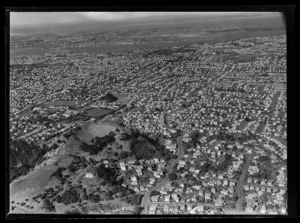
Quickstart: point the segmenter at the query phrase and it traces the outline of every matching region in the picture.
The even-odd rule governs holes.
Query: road
[[[255,187],[261,187],[275,189],[273,188],[280,189],[286,189],[284,190],[288,189],[286,187],[276,186],[272,186],[259,184],[251,183],[245,183],[245,185],[250,185],[251,187],[251,185]]]
[[[38,132],[44,128],[44,126],[41,126],[31,132],[28,133],[24,135],[19,137],[19,139],[27,138],[28,137],[32,135],[33,134]]]
[[[149,202],[152,204],[159,204],[166,205],[164,204],[172,206],[177,205],[182,205],[180,204],[187,205],[200,205],[214,208],[218,208],[218,207],[212,204],[203,203],[199,202]]]
[[[248,170],[250,163],[253,157],[253,155],[252,153],[248,153],[244,156],[246,156],[246,161],[244,162],[242,172],[238,181],[237,184],[238,200],[237,200],[235,205],[238,210],[242,210],[242,206],[241,205],[244,199],[244,188],[245,180]]]
[[[200,205],[212,208],[220,208],[216,206],[212,204],[211,204],[196,202],[149,202],[149,204],[162,205],[168,205],[173,206],[180,205],[184,204],[182,205],[196,205],[200,206]]]
[[[154,187],[151,190],[144,194],[141,204],[142,207],[144,207],[144,209],[142,212],[142,214],[147,214],[147,212],[150,200],[150,195],[152,191],[159,190],[168,182],[168,174],[172,172],[173,168],[174,167],[176,163],[178,163],[181,158],[182,160],[183,155],[182,140],[183,137],[181,136],[177,138],[178,150],[178,155],[177,159],[171,161],[170,165],[167,168],[167,173],[164,179],[160,182]]]
[[[230,213],[232,213],[245,214],[246,212],[242,210],[242,209],[241,205],[244,199],[244,194],[243,192],[244,188],[245,180],[248,170],[250,163],[253,157],[253,154],[249,153],[247,154],[246,155],[246,160],[244,163],[241,175],[237,182],[238,199],[236,203],[236,207],[237,208],[228,210],[223,208],[224,212],[226,211]],[[187,202],[150,202],[149,200],[149,196],[151,191],[150,190],[148,195],[147,193],[147,197],[145,196],[142,204],[143,204],[144,209],[142,213],[143,214],[147,213],[148,207],[151,204],[166,204],[171,205],[190,204],[194,204],[201,205],[213,208],[218,208],[217,206],[210,204],[206,204],[195,202],[185,203]],[[182,137],[178,137],[178,159],[174,160],[170,166],[174,167],[172,166],[181,159],[183,155],[182,144]],[[151,190],[159,190],[168,180],[167,175],[162,182],[161,182],[154,188]],[[168,168],[168,174],[173,169]]]
[[[44,134],[50,131],[49,127],[48,129],[47,127],[46,130],[45,128],[44,126],[41,126],[39,127],[33,131],[24,135],[18,138],[21,139],[26,138],[34,134],[39,132],[40,134],[42,135],[46,135]],[[68,123],[64,128],[60,129],[59,129],[56,131],[52,133],[51,134],[53,135],[58,133],[62,131],[63,132],[70,128],[71,127],[71,123]],[[44,131],[38,132],[41,130],[44,129]]]

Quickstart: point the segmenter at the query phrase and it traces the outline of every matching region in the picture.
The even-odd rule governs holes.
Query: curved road
[[[141,203],[141,207],[144,207],[144,209],[142,212],[142,214],[147,214],[148,207],[150,200],[150,195],[152,191],[159,190],[167,183],[168,179],[168,174],[172,172],[173,168],[174,167],[176,163],[178,163],[181,158],[182,160],[183,155],[182,140],[183,137],[181,136],[177,138],[178,150],[178,155],[177,159],[171,161],[170,165],[167,168],[167,173],[164,179],[160,182],[154,187],[146,193],[144,195]]]

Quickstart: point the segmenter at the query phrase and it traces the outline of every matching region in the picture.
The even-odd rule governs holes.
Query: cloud
[[[53,24],[68,23],[72,23],[90,20],[97,21],[118,21],[122,20],[139,18],[144,17],[167,16],[173,16],[188,15],[201,16],[210,15],[208,16],[230,15],[244,15],[257,14],[266,15],[271,13],[265,12],[211,12],[10,12],[10,19],[11,25],[24,25],[28,24],[32,25]]]
[[[79,14],[77,14],[73,12],[11,12],[10,15],[10,24],[13,25],[24,25],[28,24],[32,25],[53,24],[66,23],[70,23],[82,21],[83,17]]]
[[[120,20],[136,18],[145,17],[152,15],[154,13],[148,12],[76,12],[79,13],[81,15],[93,20],[102,21],[109,21]],[[163,14],[161,13],[160,13],[158,14]]]
[[[176,16],[185,15],[204,16],[210,16],[231,15],[246,15],[244,16],[256,14],[257,15],[266,15],[271,13],[269,12],[76,12],[79,14],[87,18],[98,21],[114,21],[119,20],[130,19],[153,16]]]

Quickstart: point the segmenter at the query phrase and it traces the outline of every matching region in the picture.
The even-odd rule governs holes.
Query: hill
[[[115,202],[121,203],[133,210],[135,205],[140,202],[134,191],[120,186],[119,169],[118,165],[114,162],[119,159],[114,159],[112,154],[119,153],[128,149],[129,142],[119,140],[121,137],[121,131],[114,131],[116,127],[105,125],[97,125],[94,123],[85,126],[66,139],[66,143],[52,152],[50,150],[46,155],[43,163],[36,167],[26,175],[15,179],[10,185],[10,207],[11,213],[31,213],[36,214],[51,213],[62,214],[76,210],[82,214],[89,213],[94,203],[100,205],[102,201],[106,203]],[[95,144],[103,146],[109,141],[116,140],[109,145],[105,146],[102,154],[92,155],[81,150],[82,144],[87,145],[91,143],[91,139]],[[85,177],[89,168],[95,168],[97,174],[92,178]],[[24,143],[15,142],[16,146],[22,146]],[[101,210],[105,213],[111,213],[111,210]],[[123,204],[119,199],[124,199]],[[48,154],[50,159],[45,158]]]
[[[171,159],[172,158],[173,159],[177,158],[176,155],[172,154],[169,149],[168,151],[160,142],[159,139],[153,139],[147,136],[148,135],[141,134],[138,132],[134,132],[131,134],[130,149],[131,155],[135,157],[137,160],[144,159],[151,159],[155,157],[159,158],[163,158],[167,161]]]

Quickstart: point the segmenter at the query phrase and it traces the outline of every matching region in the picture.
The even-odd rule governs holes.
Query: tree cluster
[[[131,135],[127,133],[122,133],[121,136],[120,140],[126,141],[131,139]]]
[[[10,143],[10,181],[14,180],[16,178],[21,175],[23,175],[30,171],[30,169],[35,167],[35,165],[41,163],[44,159],[43,157],[47,151],[47,147],[41,147],[32,143],[29,143],[24,140],[14,140],[16,141],[11,140]]]
[[[130,145],[130,149],[131,155],[134,155],[138,160],[143,159],[151,159],[155,157],[162,158],[163,158],[167,161],[176,158],[169,150],[165,149],[164,145],[160,142],[159,138],[155,139],[153,139],[144,134],[142,134],[138,131],[136,131],[132,130],[131,137]]]
[[[109,184],[114,185],[122,184],[123,181],[122,178],[118,180],[117,181],[118,173],[115,168],[105,167],[105,165],[104,164],[100,164],[97,169],[97,176],[102,179],[108,182]]]
[[[136,159],[140,160],[141,159],[150,159],[154,157],[156,150],[155,152],[155,147],[147,140],[144,138],[138,138],[140,139],[133,138],[130,143],[130,150],[133,155],[135,155]]]
[[[144,209],[144,208],[140,206],[136,206],[134,209],[134,214],[138,215],[142,214],[141,213]]]
[[[153,190],[152,192],[151,190],[150,197],[160,195],[160,192]]]
[[[139,194],[133,194],[126,196],[124,199],[125,202],[130,204],[133,205],[140,205],[143,197],[143,195]]]
[[[90,145],[84,142],[83,141],[80,148],[82,148],[80,149],[86,152],[89,152],[90,155],[95,155],[102,151],[104,147],[105,147],[109,144],[114,142],[115,140],[115,134],[112,132],[107,135],[103,137],[96,137],[93,139],[92,140],[93,145]]]
[[[105,101],[106,103],[110,103],[118,100],[119,99],[112,94],[108,92],[105,96],[101,97],[100,99]]]
[[[118,155],[120,160],[127,158],[130,154],[128,153],[130,152],[125,151],[121,151],[123,152],[119,153],[119,155]]]
[[[191,147],[195,147],[198,141],[198,139],[201,135],[199,131],[193,131],[190,136],[191,138],[190,143],[189,141],[189,146]]]
[[[63,174],[62,173],[64,169],[63,167],[59,167],[55,172],[51,174],[50,178],[55,178],[61,181],[63,178]]]
[[[64,192],[61,197],[61,202],[65,205],[71,204],[72,203],[76,203],[78,201],[79,195],[77,192],[76,188],[71,188],[71,189],[64,191]]]
[[[178,179],[177,174],[173,173],[170,173],[168,176],[170,181],[174,181]]]
[[[217,170],[224,171],[225,171],[230,164],[232,159],[232,157],[228,154],[226,153],[225,155],[225,159],[222,163],[217,166]]]
[[[44,206],[45,210],[49,211],[50,212],[54,212],[55,210],[55,205],[54,207],[53,203],[50,202],[49,199],[45,198],[47,199],[44,199]]]

